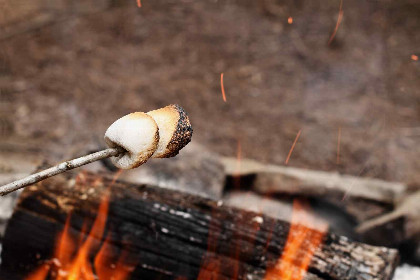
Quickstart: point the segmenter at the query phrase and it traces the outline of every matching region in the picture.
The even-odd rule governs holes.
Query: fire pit
[[[292,273],[294,279],[391,279],[398,260],[397,250],[371,246],[351,241],[318,228],[312,229],[299,223],[291,224],[262,215],[225,206],[218,202],[180,192],[119,182],[108,176],[83,172],[76,175],[62,175],[26,189],[22,194],[6,232],[3,247],[1,273],[11,280],[16,279],[36,280],[55,279],[105,279],[279,279],[279,271]],[[299,204],[294,209],[299,212]]]

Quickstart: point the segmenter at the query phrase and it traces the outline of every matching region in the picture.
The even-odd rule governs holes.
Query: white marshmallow
[[[123,169],[129,169],[137,167],[146,162],[151,157],[158,147],[159,137],[159,130],[157,125],[153,118],[146,114],[141,112],[137,112],[126,115],[114,122],[107,130],[105,134],[105,142],[110,148],[121,147],[127,152],[112,158],[112,161],[116,167]]]

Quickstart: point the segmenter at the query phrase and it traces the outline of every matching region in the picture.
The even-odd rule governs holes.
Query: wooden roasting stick
[[[50,168],[31,175],[27,177],[13,182],[0,187],[0,195],[2,196],[45,179],[75,168],[103,159],[111,157],[115,166],[122,169],[130,169],[135,168],[146,162],[150,158],[162,158],[171,157],[177,155],[180,150],[191,141],[192,133],[192,128],[188,117],[183,108],[177,105],[170,105],[166,107],[146,113],[138,112],[127,115],[114,122],[107,130],[105,134],[105,141],[109,148],[101,151],[64,162]]]
[[[45,182],[26,189],[21,195],[4,237],[3,245],[1,275],[6,275],[8,280],[22,279],[46,260],[53,258],[57,239],[62,231],[67,218],[71,212],[70,232],[75,240],[81,240],[87,231],[84,222],[91,226],[98,213],[98,207],[109,187],[111,192],[111,197],[104,234],[96,234],[94,238],[99,247],[106,238],[113,253],[109,256],[117,260],[123,249],[128,248],[130,255],[129,259],[136,264],[129,279],[219,279],[223,280],[234,279],[272,280],[276,278],[267,277],[267,271],[279,265],[291,228],[289,223],[259,214],[225,206],[218,202],[185,193],[149,186],[129,184],[117,181],[110,187],[113,179],[95,174],[83,172],[76,176],[57,176]],[[314,248],[304,280],[316,279],[341,280],[391,280],[398,261],[398,254],[396,250],[383,247],[377,247],[352,241],[347,238],[323,232],[321,245]],[[293,256],[289,256],[293,267],[299,267],[308,255],[308,248],[303,241],[296,249]],[[95,247],[90,253],[93,260],[99,249]],[[65,256],[72,256],[71,252],[65,252]]]
[[[5,195],[12,192],[25,187],[31,185],[48,178],[72,169],[103,159],[116,156],[124,152],[124,150],[117,148],[109,148],[104,150],[84,156],[64,162],[47,169],[28,176],[24,178],[5,185],[0,187],[0,195],[4,196]]]

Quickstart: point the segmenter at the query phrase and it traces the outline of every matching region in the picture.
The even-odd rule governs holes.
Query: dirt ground
[[[44,27],[0,41],[1,149],[18,153],[38,152],[53,162],[80,155],[103,146],[103,133],[114,120],[130,112],[150,110],[173,103],[182,105],[189,114],[194,127],[194,140],[223,155],[236,156],[240,141],[241,156],[269,163],[283,164],[298,131],[302,131],[288,165],[420,184],[420,62],[411,57],[420,54],[420,9],[415,0],[393,1],[343,1],[343,18],[333,42],[327,45],[336,25],[340,1],[324,0],[276,1],[272,0],[246,1],[143,1],[140,9],[134,1],[121,6],[115,1],[114,6],[100,12],[58,20]],[[223,71],[227,102],[223,103],[220,86],[220,75]],[[339,129],[340,131],[340,164],[336,164]],[[288,23],[288,17],[293,17],[293,24]]]

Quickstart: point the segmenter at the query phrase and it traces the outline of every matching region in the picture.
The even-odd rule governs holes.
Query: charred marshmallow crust
[[[181,106],[176,104],[170,105],[176,109],[179,115],[177,123],[176,129],[170,141],[167,146],[168,153],[161,157],[167,157],[165,158],[176,156],[182,148],[186,146],[190,142],[192,138],[193,130],[188,116],[185,111]]]

